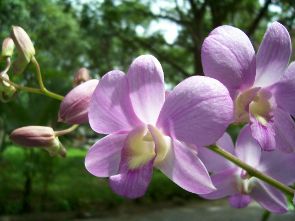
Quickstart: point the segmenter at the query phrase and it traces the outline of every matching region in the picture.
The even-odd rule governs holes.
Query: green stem
[[[286,194],[293,197],[294,195],[295,190],[278,181],[267,175],[261,172],[249,165],[245,163],[238,158],[233,155],[225,150],[221,148],[220,149],[217,145],[213,145],[209,147],[209,149],[223,157],[240,167],[246,171],[251,176],[258,178],[263,181],[280,190]]]
[[[55,136],[62,136],[72,132],[73,131],[79,127],[79,126],[80,125],[76,124],[74,125],[73,125],[70,127],[64,130],[59,131],[55,131]]]
[[[43,94],[44,93],[40,90],[42,89],[36,88],[28,87],[17,84],[1,76],[0,75],[0,79],[8,83],[16,88],[16,89],[31,93],[39,94]]]
[[[43,93],[44,94],[49,97],[62,101],[64,97],[60,95],[50,91],[46,88],[43,82],[42,75],[41,71],[40,66],[35,57],[34,56],[31,60],[31,61],[35,67],[36,68],[37,80],[40,87],[40,89]]]
[[[11,61],[10,57],[7,57],[6,60],[6,66],[4,70],[3,69],[2,73],[7,73],[8,69],[9,70],[11,66]]]

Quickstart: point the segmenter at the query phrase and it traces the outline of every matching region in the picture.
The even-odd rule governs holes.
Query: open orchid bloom
[[[284,151],[289,152],[295,151],[295,125],[290,115],[295,115],[295,65],[291,64],[288,68],[289,59],[291,55],[291,42],[289,34],[285,27],[278,22],[274,22],[268,29],[264,36],[263,40],[256,55],[253,47],[249,39],[244,32],[237,28],[230,26],[222,26],[213,30],[205,40],[202,47],[202,62],[205,75],[212,77],[220,81],[228,88],[235,104],[235,123],[242,123],[249,122],[250,124],[252,135],[259,143],[264,150],[272,150],[276,147]]]
[[[150,55],[143,55],[134,60],[129,69],[127,75],[118,70],[109,71],[99,82],[90,102],[89,115],[90,126],[95,132],[108,135],[92,146],[86,157],[85,164],[88,171],[98,177],[109,177],[110,185],[114,192],[125,197],[136,198],[144,195],[152,176],[153,167],[158,168],[173,181],[184,189],[197,194],[206,194],[215,190],[206,168],[198,157],[194,146],[206,146],[214,143],[224,132],[233,117],[233,104],[228,91],[224,85],[212,78],[200,76],[191,77],[178,84],[165,99],[164,76],[162,68],[157,59]]]
[[[245,208],[253,199],[263,207],[273,213],[283,213],[288,211],[286,198],[283,193],[262,181],[254,177],[250,177],[247,172],[236,166],[230,163],[218,155],[206,148],[199,148],[199,155],[201,160],[207,158],[204,163],[211,175],[212,180],[217,190],[211,193],[202,195],[201,196],[207,199],[217,199],[225,197],[228,197],[230,205],[236,208]],[[261,148],[257,141],[252,137],[250,128],[247,124],[241,131],[236,144],[236,148],[233,148],[232,141],[226,138],[229,135],[225,134],[218,142],[222,141],[221,147],[227,147],[227,150],[249,165],[287,185],[292,184],[295,180],[295,154],[288,154],[277,150],[269,152],[261,151]],[[215,162],[217,162],[220,167],[216,167]]]

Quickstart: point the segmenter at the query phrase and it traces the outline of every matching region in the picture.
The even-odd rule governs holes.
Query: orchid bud
[[[15,43],[17,48],[23,55],[27,62],[28,63],[30,62],[32,58],[35,54],[35,50],[32,42],[30,38],[26,32],[25,33],[24,29],[18,26],[13,26],[12,29],[11,36]]]
[[[87,81],[91,79],[90,75],[89,74],[89,70],[85,68],[80,68],[75,74],[73,82],[74,86],[76,86]]]
[[[2,44],[2,56],[5,57],[11,57],[13,54],[13,50],[14,52],[15,45],[12,39],[8,37],[6,38],[5,38]]]
[[[0,79],[0,101],[1,101],[5,103],[9,101],[13,98],[17,91],[17,89],[12,85],[8,82],[4,80]],[[5,73],[0,73],[1,77],[5,79],[9,80],[9,76],[4,72]]]
[[[16,144],[27,147],[39,147],[43,148],[48,151],[51,156],[54,156],[59,155],[64,157],[66,153],[65,149],[60,142],[54,131],[51,127],[37,126],[26,126],[14,130],[10,135],[10,139]]]
[[[93,79],[85,82],[72,89],[65,97],[61,104],[59,112],[59,121],[60,121],[71,124],[80,124],[88,122],[88,110],[91,97],[99,81],[95,79]]]
[[[0,91],[3,90],[5,89],[3,88],[10,86],[10,83],[4,80],[0,79]],[[7,80],[9,80],[9,77],[7,73],[5,72],[1,72],[0,75],[1,77]]]
[[[22,55],[21,55],[13,62],[12,67],[12,69],[14,74],[22,74],[26,68],[29,62],[27,62],[26,58]]]

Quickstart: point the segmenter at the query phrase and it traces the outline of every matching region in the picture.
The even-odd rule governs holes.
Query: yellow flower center
[[[153,126],[147,127],[139,127],[129,133],[126,143],[128,163],[128,167],[131,169],[136,169],[144,165],[150,161],[154,159],[154,165],[156,165],[163,161],[170,149],[171,143],[171,139],[163,134],[160,130]]]
[[[259,92],[257,88],[253,88],[251,89],[246,91],[237,96],[236,100],[235,101],[235,122],[238,123],[245,123],[249,122],[249,113],[251,113],[261,124],[266,125],[271,116],[270,117],[271,108],[270,97],[265,93],[260,91]]]
[[[251,102],[249,106],[249,110],[252,114],[261,124],[266,125],[269,119],[270,119],[271,105],[267,96],[262,93],[258,93],[254,98],[252,102]]]
[[[257,179],[257,178],[253,177],[249,178],[246,178],[244,179],[239,176],[237,176],[237,188],[239,192],[243,194],[247,194],[251,193],[251,192],[253,189],[256,183]]]

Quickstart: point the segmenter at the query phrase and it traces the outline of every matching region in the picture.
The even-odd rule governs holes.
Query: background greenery
[[[97,78],[113,68],[119,68],[126,71],[132,60],[140,54],[149,53],[155,55],[163,65],[166,81],[172,85],[191,75],[202,74],[200,59],[200,53],[202,42],[212,29],[225,23],[239,27],[248,34],[256,48],[259,44],[268,24],[276,19],[286,26],[292,35],[295,27],[295,1],[291,0],[222,0],[142,0],[138,1],[106,0],[0,0],[0,40],[9,35],[12,25],[22,26],[29,34],[34,42],[37,52],[36,56],[41,66],[47,87],[53,91],[64,94],[72,88],[72,80],[74,72],[83,65],[91,71],[92,77]],[[13,129],[26,125],[48,125],[59,129],[68,126],[56,123],[59,102],[37,95],[19,93],[10,103],[0,104],[0,214],[11,214],[36,211],[67,211],[87,208],[92,209],[114,207],[127,201],[111,193],[106,180],[100,180],[85,172],[83,160],[87,148],[99,137],[90,131],[86,124],[75,133],[61,140],[70,148],[67,159],[51,158],[42,150],[26,150],[19,147],[11,146],[8,136]],[[186,193],[156,171],[151,187],[144,198],[136,202],[146,203],[176,199],[190,199],[195,197]],[[28,67],[23,75],[13,77],[14,81],[35,87],[36,83],[32,67]],[[177,35],[175,39],[168,38],[176,31]],[[236,127],[229,130],[235,136]],[[166,31],[161,30],[162,26]]]

